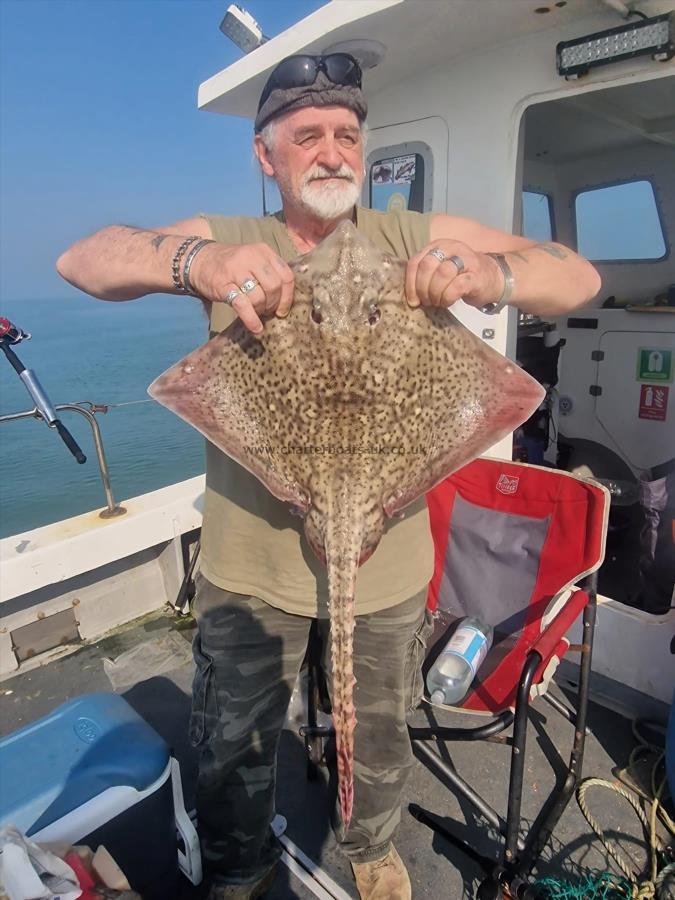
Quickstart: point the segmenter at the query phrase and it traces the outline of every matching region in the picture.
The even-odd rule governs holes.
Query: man
[[[127,300],[151,293],[193,293],[208,305],[212,333],[221,331],[238,315],[253,333],[262,333],[265,317],[287,315],[294,297],[290,259],[313,248],[344,219],[349,218],[382,248],[408,260],[406,289],[409,305],[450,305],[459,299],[478,307],[515,305],[526,311],[555,316],[581,305],[597,294],[600,280],[590,264],[559,244],[538,244],[453,216],[405,212],[380,213],[357,207],[363,180],[365,102],[358,63],[348,55],[288,57],[274,70],[262,94],[255,124],[254,148],[264,174],[277,180],[284,210],[267,218],[200,216],[152,231],[113,225],[75,244],[58,260],[58,272],[71,283],[104,300]],[[211,899],[260,897],[270,885],[279,850],[269,831],[274,805],[276,749],[291,690],[304,655],[310,622],[318,615],[320,631],[326,633],[327,574],[304,545],[301,524],[247,472],[208,443],[201,569],[194,611],[200,627],[194,646],[196,668],[190,736],[201,749],[197,804],[204,859],[212,877]],[[412,759],[404,714],[419,698],[419,669],[430,624],[425,612],[426,587],[434,566],[426,507],[423,498],[387,529],[377,550],[358,572],[354,645],[357,710],[354,812],[348,829],[337,836],[353,867],[360,896],[369,900],[403,900],[411,897],[410,880],[390,840],[400,818],[400,796]]]

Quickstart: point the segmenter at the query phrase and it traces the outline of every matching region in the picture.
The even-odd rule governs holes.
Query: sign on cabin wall
[[[409,209],[422,212],[424,200],[424,163],[421,155],[417,153],[395,156],[389,156],[377,159],[370,167],[370,208],[386,211]]]
[[[639,381],[652,382],[664,382],[668,383],[672,381],[672,351],[664,348],[638,348],[637,372],[636,379]]]
[[[666,421],[669,389],[667,386],[646,384],[641,386],[641,390],[639,412],[639,418],[655,421]]]

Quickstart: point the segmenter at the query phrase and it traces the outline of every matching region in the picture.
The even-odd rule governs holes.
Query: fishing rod
[[[24,331],[5,317],[0,317],[0,349],[19,376],[35,404],[36,411],[49,427],[55,429],[71,453],[79,464],[86,463],[86,457],[71,434],[58,417],[56,411],[34,372],[23,364],[12,348],[23,341],[31,339],[31,334]]]

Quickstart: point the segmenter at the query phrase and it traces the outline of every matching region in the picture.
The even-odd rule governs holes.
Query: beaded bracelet
[[[202,248],[208,244],[216,242],[210,239],[201,239],[192,247],[187,255],[183,268],[182,279],[183,285],[186,293],[195,295],[190,280],[190,270],[195,257]]]
[[[174,288],[180,293],[188,293],[180,277],[180,262],[188,247],[195,241],[199,240],[201,236],[193,235],[184,240],[178,248],[175,253],[172,260],[172,278]]]

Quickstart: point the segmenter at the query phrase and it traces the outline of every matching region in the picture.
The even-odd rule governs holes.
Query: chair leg
[[[320,661],[320,647],[316,620],[311,623],[308,644],[308,677],[307,682],[308,700],[308,725],[300,728],[300,733],[304,740],[307,757],[307,767],[306,772],[308,780],[312,781],[316,780],[318,773],[318,767],[322,764],[324,755],[324,739],[329,736],[331,729],[317,726],[317,714],[324,704],[321,688]]]
[[[541,661],[540,654],[531,651],[523,668],[518,688],[512,743],[511,765],[507,812],[507,829],[504,853],[504,864],[509,867],[515,860],[518,849],[518,834],[520,826],[520,820],[528,718],[531,686],[536,671]]]
[[[519,873],[528,873],[543,850],[565,809],[580,780],[585,746],[588,699],[597,604],[597,573],[592,573],[587,580],[585,586],[589,596],[589,602],[583,610],[583,645],[580,666],[580,675],[577,696],[577,711],[573,745],[566,777],[556,796],[555,789],[549,799],[551,803],[550,808],[539,828],[531,832],[526,843],[526,850],[520,857],[517,869]]]
[[[451,785],[455,792],[468,800],[472,805],[486,820],[495,829],[502,835],[506,835],[506,823],[498,813],[475,791],[472,786],[461,777],[454,767],[449,765],[441,758],[439,754],[421,742],[414,742],[413,747],[414,753],[423,757],[431,766],[439,780],[443,778]]]
[[[555,697],[547,693],[543,695],[542,700],[548,704],[574,726],[576,726],[576,715]]]
[[[583,646],[580,664],[580,677],[577,698],[578,707],[576,720],[575,739],[569,767],[578,783],[581,773],[585,743],[586,727],[593,646],[597,607],[597,571],[588,578],[587,587],[590,601],[584,609],[583,620]]]
[[[415,803],[410,803],[408,809],[413,817],[436,833],[440,835],[459,849],[467,856],[480,866],[486,872],[491,871],[494,866],[494,860],[481,854],[467,842],[459,838],[449,829],[435,816]]]

